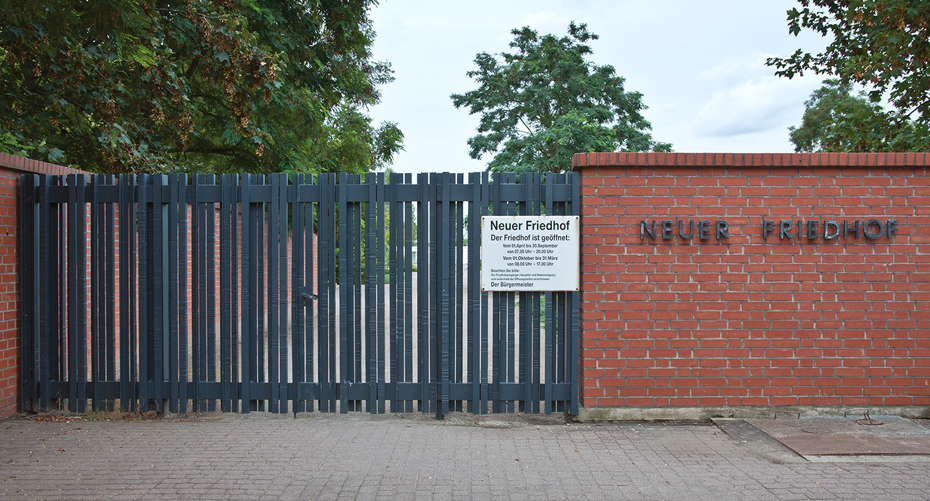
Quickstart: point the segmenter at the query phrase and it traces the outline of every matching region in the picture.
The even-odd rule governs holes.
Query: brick
[[[914,373],[891,378],[888,369],[930,365],[930,286],[930,257],[930,189],[926,167],[907,166],[869,170],[856,165],[881,165],[882,158],[873,154],[697,155],[617,154],[611,180],[598,171],[587,184],[622,187],[622,179],[637,179],[627,189],[637,190],[610,226],[624,228],[616,233],[633,237],[626,248],[613,249],[615,259],[598,252],[599,263],[624,263],[625,270],[602,269],[587,276],[603,280],[608,274],[626,283],[617,285],[618,296],[600,296],[585,309],[638,313],[628,321],[642,345],[632,350],[648,349],[655,366],[671,367],[679,373],[669,383],[682,391],[675,398],[654,400],[653,405],[707,405],[717,397],[743,405],[843,405],[896,395],[896,405],[916,405],[917,398],[908,398],[906,389],[926,386]],[[639,240],[637,223],[640,214],[650,218],[726,219],[731,227],[725,245],[697,239]],[[893,239],[823,238],[824,221],[858,221],[899,218],[899,230]],[[817,220],[818,237],[808,241],[805,227],[798,238],[797,220]],[[793,239],[777,239],[777,225],[781,219],[791,220]],[[775,233],[762,243],[762,219],[775,221]],[[889,156],[888,164],[906,161],[906,156]],[[697,388],[713,392],[702,396],[693,391]],[[709,371],[739,371],[729,375]],[[874,370],[863,379],[863,370]]]

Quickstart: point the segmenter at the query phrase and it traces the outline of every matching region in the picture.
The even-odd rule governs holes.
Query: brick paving
[[[21,417],[0,421],[0,499],[279,499],[286,500],[379,499],[927,499],[930,495],[930,461],[867,462],[810,462],[770,440],[728,435],[715,425],[643,423],[580,424],[533,418],[475,418],[461,414],[440,422],[424,416],[371,416],[354,414],[281,417],[262,415],[210,415],[148,421],[64,420],[41,422]]]

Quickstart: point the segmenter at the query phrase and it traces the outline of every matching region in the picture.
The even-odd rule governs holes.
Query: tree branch
[[[185,78],[189,79],[189,80],[193,78],[194,72],[197,67],[199,64],[201,58],[200,57],[196,57],[195,59],[194,57],[189,68],[185,74]]]
[[[930,99],[928,99],[924,101],[915,106],[914,109],[904,115],[905,116],[909,118],[913,115],[913,113],[917,111],[923,106],[929,103],[930,103]]]
[[[219,148],[217,147],[209,148],[188,148],[184,149],[180,148],[174,148],[167,151],[170,153],[189,153],[212,154],[218,154],[228,156],[234,156],[242,152],[236,148],[230,147]]]

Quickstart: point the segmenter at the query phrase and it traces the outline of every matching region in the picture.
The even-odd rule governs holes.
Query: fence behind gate
[[[447,174],[372,174],[221,175],[23,176],[21,197],[22,315],[22,406],[25,411],[55,409],[145,411],[306,412],[434,412],[439,418],[450,412],[578,412],[579,292],[487,292],[480,290],[480,219],[484,214],[573,215],[579,212],[577,175]]]

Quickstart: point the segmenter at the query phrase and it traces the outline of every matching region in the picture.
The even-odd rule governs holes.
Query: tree
[[[35,0],[28,2],[0,0],[0,132],[12,137],[5,148],[20,149],[39,159],[68,163],[89,170],[112,172],[189,170],[234,171],[309,171],[330,169],[361,171],[386,163],[402,146],[402,133],[390,122],[375,129],[363,111],[381,98],[376,86],[393,80],[389,64],[371,61],[370,48],[374,34],[367,16],[373,1],[313,2],[306,0]],[[369,140],[367,163],[339,157],[346,134],[358,141]],[[321,164],[307,154],[322,152],[337,159]]]
[[[332,112],[330,117],[322,124],[322,128],[316,136],[322,136],[323,140],[313,141],[305,141],[292,155],[310,164],[312,172],[337,172],[347,170],[345,166],[357,166],[351,171],[360,173],[383,169],[392,163],[395,153],[403,148],[403,134],[394,122],[386,122],[378,127],[372,126],[370,118],[355,107],[343,104]]]
[[[456,108],[468,107],[471,114],[480,113],[479,134],[469,139],[470,156],[478,160],[487,153],[495,156],[488,164],[491,171],[521,171],[560,172],[569,170],[573,153],[592,151],[671,151],[671,144],[654,142],[649,131],[652,125],[641,115],[645,107],[640,92],[624,92],[624,78],[616,75],[613,65],[598,66],[584,59],[593,52],[586,43],[599,37],[589,32],[586,25],[572,22],[565,37],[559,38],[550,34],[541,37],[528,27],[513,30],[514,40],[509,44],[516,52],[500,54],[500,58],[481,52],[474,59],[478,69],[466,73],[480,83],[476,90],[450,96]]]
[[[810,99],[804,103],[806,108],[800,127],[789,127],[790,139],[797,152],[825,151],[832,152],[910,151],[919,151],[926,146],[927,137],[920,135],[914,123],[884,109],[879,105],[870,101],[865,93],[852,94],[853,84],[837,79],[826,79],[822,87],[813,92]]]
[[[858,103],[843,120],[835,119],[827,130],[834,133],[834,140],[826,145],[832,150],[847,148],[842,151],[886,151],[927,150],[930,146],[930,32],[930,2],[923,0],[799,0],[803,9],[792,8],[788,13],[789,33],[797,35],[804,29],[809,29],[824,36],[832,35],[833,40],[823,52],[815,55],[799,49],[789,58],[768,58],[767,65],[777,68],[776,75],[791,78],[807,71],[836,76],[840,83],[833,85],[835,91],[854,82],[867,88],[868,103]],[[885,110],[878,104],[887,98],[892,110]]]

